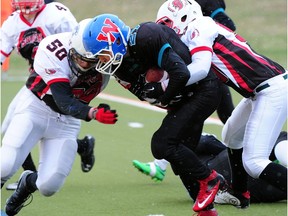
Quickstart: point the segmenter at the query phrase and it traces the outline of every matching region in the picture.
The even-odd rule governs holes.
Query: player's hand
[[[99,106],[97,107],[91,108],[91,119],[94,119],[102,123],[107,124],[115,124],[118,119],[117,120],[118,114],[117,115],[116,110],[111,110],[109,105],[105,104],[99,104]]]
[[[163,91],[161,83],[155,82],[151,82],[146,84],[145,84],[142,90],[141,95],[142,98],[149,98],[158,99],[162,94],[163,96],[164,91]]]
[[[140,100],[144,100],[143,99],[141,96],[142,91],[143,87],[146,82],[145,81],[145,77],[140,74],[138,77],[138,78],[137,82],[135,82],[131,83],[131,85],[129,89],[129,91],[139,98]]]
[[[154,102],[150,102],[150,104],[158,107],[166,109],[168,105],[165,105],[163,104],[158,100],[156,98]]]

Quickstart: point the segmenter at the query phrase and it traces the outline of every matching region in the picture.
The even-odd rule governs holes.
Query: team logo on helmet
[[[110,20],[112,19],[106,18],[104,21],[104,25],[101,29],[101,31],[98,35],[96,39],[97,40],[99,41],[110,42],[114,43],[116,41],[116,37],[112,34],[115,33],[119,33],[119,29],[117,25]],[[108,33],[110,35],[108,36]],[[109,37],[110,37],[111,38],[107,38]]]
[[[184,6],[183,1],[181,0],[175,0],[171,2],[172,3],[168,5],[168,9],[173,12],[174,12],[183,8]]]

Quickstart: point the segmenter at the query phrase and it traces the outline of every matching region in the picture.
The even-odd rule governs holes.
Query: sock
[[[180,178],[189,195],[195,203],[195,199],[196,200],[199,190],[199,184],[196,180],[192,180],[191,182],[191,176],[187,175],[179,175]]]
[[[26,170],[30,170],[34,172],[38,171],[36,169],[36,167],[34,163],[30,152],[22,165],[23,169]]]
[[[160,160],[156,159],[154,160],[154,164],[159,166],[162,170],[166,170],[169,163],[169,162],[164,159]]]
[[[260,179],[264,180],[274,186],[286,193],[287,191],[287,168],[281,165],[271,162],[262,172],[259,177]]]
[[[238,192],[240,192],[242,193],[247,191],[248,189],[248,185],[247,187],[248,181],[248,175],[243,166],[242,159],[242,155],[243,149],[228,149],[228,153],[230,161],[232,174],[232,189]]]
[[[78,148],[77,151],[79,155],[80,153],[80,155],[84,153],[86,149],[86,147],[85,143],[86,143],[83,138],[81,141],[81,139],[77,139]]]

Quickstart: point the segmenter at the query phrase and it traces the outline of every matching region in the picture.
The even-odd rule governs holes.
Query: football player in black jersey
[[[190,77],[190,73],[187,66],[191,61],[190,53],[187,48],[180,40],[173,30],[161,25],[150,22],[142,23],[133,28],[128,39],[123,37],[122,30],[126,26],[117,16],[109,14],[104,14],[96,17],[86,29],[86,37],[96,38],[93,43],[97,43],[96,49],[90,51],[97,54],[99,61],[95,68],[100,72],[106,74],[114,75],[122,85],[142,100],[150,99],[151,104],[167,109],[167,113],[160,127],[153,135],[151,143],[152,152],[155,158],[163,158],[170,162],[174,173],[180,177],[183,183],[190,193],[195,201],[193,210],[200,213],[207,212],[217,215],[217,213],[213,205],[213,201],[216,194],[220,187],[224,186],[223,177],[203,163],[194,152],[200,138],[204,122],[217,108],[221,98],[220,87],[218,79],[211,73],[206,77]],[[169,84],[163,88],[161,83],[156,83],[132,82],[138,79],[144,79],[146,70],[153,67],[157,67],[167,71],[169,78]],[[192,85],[186,86],[187,80],[192,79],[198,79],[197,83]],[[85,48],[91,45],[84,42]],[[121,45],[122,49],[118,49]]]

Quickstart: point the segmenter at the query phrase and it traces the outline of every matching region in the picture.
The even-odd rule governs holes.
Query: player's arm
[[[178,54],[174,52],[172,48],[167,48],[163,54],[161,63],[159,66],[167,72],[169,76],[169,81],[166,89],[164,93],[159,99],[162,104],[167,104],[177,95],[182,91],[190,77],[190,73],[185,63]]]
[[[92,107],[88,106],[88,105],[81,102],[73,96],[72,89],[69,82],[68,81],[66,82],[53,82],[49,84],[52,95],[55,102],[60,111],[66,115],[70,115],[76,118],[81,119],[87,121],[91,120],[88,115],[89,112]]]
[[[187,46],[190,52],[192,62],[187,66],[189,70],[190,74],[190,78],[187,83],[188,86],[199,81],[205,78],[208,74],[211,66],[213,51],[213,44],[215,39],[218,35],[217,26],[215,22],[211,18],[207,17],[206,19],[201,19],[198,23],[194,23],[189,24],[188,28],[185,34],[181,39]]]
[[[107,124],[115,124],[117,120],[118,114],[117,116],[116,110],[110,110],[110,106],[106,104],[101,104],[97,107],[91,107],[75,98],[72,92],[72,89],[69,82],[54,82],[49,84],[51,92],[52,92],[53,98],[57,106],[64,114],[73,116],[73,117],[87,121],[94,119],[102,123]]]
[[[9,58],[9,56],[13,50],[15,46],[16,42],[14,39],[14,37],[9,37],[7,33],[6,34],[6,30],[10,29],[12,29],[8,27],[8,23],[5,21],[0,29],[0,42],[1,46],[0,51],[0,55],[1,65],[8,56]]]

